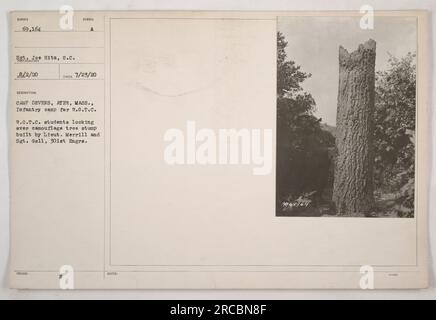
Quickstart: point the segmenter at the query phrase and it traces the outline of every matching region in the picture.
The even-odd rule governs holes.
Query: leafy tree
[[[307,110],[311,110],[316,105],[310,94],[306,93],[302,93],[301,83],[312,75],[301,71],[301,66],[296,65],[295,61],[287,60],[287,55],[285,50],[288,44],[283,34],[279,32],[277,34],[277,94],[278,98],[286,98],[284,97],[293,98],[304,98],[307,104],[306,103]]]
[[[331,183],[330,160],[328,147],[334,146],[334,137],[328,132],[321,129],[321,120],[313,115],[316,105],[312,96],[303,90],[301,84],[312,75],[304,72],[295,62],[287,58],[286,49],[287,43],[280,31],[277,35],[277,190],[278,210],[283,199],[295,198],[305,192],[317,191],[316,195],[320,197],[326,186]]]
[[[411,53],[400,59],[390,56],[388,69],[377,73],[375,105],[375,126],[374,141],[376,154],[375,163],[375,182],[379,192],[385,195],[391,193],[395,201],[392,208],[399,216],[413,216],[414,201],[415,149],[416,81],[416,55]]]

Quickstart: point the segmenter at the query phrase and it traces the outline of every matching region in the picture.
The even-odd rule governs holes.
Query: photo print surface
[[[359,17],[278,17],[277,48],[277,128],[276,215],[294,217],[375,217],[414,218],[415,178],[415,144],[417,19],[413,17],[385,17],[375,17],[373,29],[361,29]]]

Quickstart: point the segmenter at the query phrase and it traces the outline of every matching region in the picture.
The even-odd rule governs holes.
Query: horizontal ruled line
[[[105,63],[98,63],[92,62],[90,63],[86,62],[68,63],[63,63],[55,62],[51,63],[47,62],[16,62],[13,64],[20,65],[34,64],[51,65],[102,65]]]
[[[46,49],[44,48],[51,49],[92,49],[104,49],[104,47],[100,47],[84,46],[65,47],[59,46],[44,46],[46,47],[38,46],[16,46],[13,48],[18,49]]]
[[[78,30],[77,31],[71,30],[64,30],[40,31],[28,31],[16,30],[13,32],[18,33],[30,33],[34,34],[41,33],[51,33],[55,32],[68,33],[102,33],[105,31],[99,31],[93,30],[95,31],[85,30],[82,31]]]
[[[20,79],[16,78],[13,80],[20,81],[102,81],[105,79],[59,79],[55,78],[51,79]]]

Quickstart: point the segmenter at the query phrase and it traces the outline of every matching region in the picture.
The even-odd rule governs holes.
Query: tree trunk
[[[339,50],[339,82],[337,116],[337,128],[336,143],[338,152],[335,167],[333,198],[338,216],[364,216],[372,212],[374,208],[373,181],[373,165],[374,161],[373,144],[373,123],[374,101],[376,42],[372,39],[360,45],[356,51],[350,53],[341,46]]]

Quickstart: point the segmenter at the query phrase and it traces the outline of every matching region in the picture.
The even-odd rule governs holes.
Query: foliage
[[[388,69],[377,73],[375,103],[375,125],[374,132],[375,162],[375,184],[380,193],[388,194],[393,192],[395,200],[391,209],[399,216],[413,216],[414,201],[415,151],[415,126],[416,72],[415,54],[410,53],[400,59],[391,56]]]
[[[284,199],[292,198],[297,199],[303,192],[316,192],[318,200],[328,185],[332,183],[331,160],[331,153],[329,148],[334,147],[334,138],[331,133],[324,131],[321,127],[321,120],[313,115],[316,105],[312,96],[303,90],[301,84],[312,75],[302,71],[295,62],[287,59],[286,50],[287,42],[282,34],[278,32],[277,39],[278,52],[277,61],[277,169],[277,193],[279,197],[277,206],[279,211]]]
[[[296,65],[295,61],[287,60],[287,55],[285,50],[288,44],[283,35],[279,31],[277,34],[277,94],[278,98],[282,98],[286,97],[293,98],[303,98],[308,104],[308,110],[315,106],[315,103],[310,94],[302,93],[301,83],[312,75],[301,71],[301,66]]]

